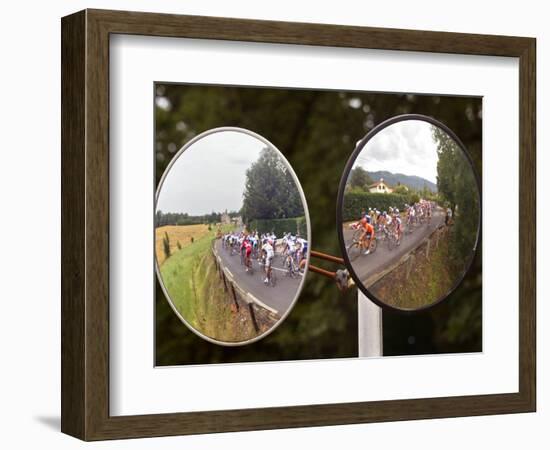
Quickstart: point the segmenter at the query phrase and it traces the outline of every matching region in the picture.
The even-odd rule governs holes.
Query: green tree
[[[445,131],[433,125],[432,134],[438,148],[437,181],[439,195],[449,206],[453,212],[455,224],[452,234],[453,249],[456,262],[462,266],[469,261],[477,236],[480,213],[479,195],[474,170],[463,150]]]
[[[290,172],[276,151],[270,148],[264,148],[257,161],[253,163],[246,173],[245,190],[243,196],[243,215],[246,222],[256,219],[278,219],[302,216],[304,212],[299,192]]]
[[[393,193],[406,195],[407,194],[409,193],[409,189],[405,186],[401,184],[399,184],[393,189]]]
[[[163,225],[163,214],[161,210],[157,210],[156,213],[155,218],[156,216],[156,226],[159,227]]]
[[[373,181],[370,177],[367,171],[360,166],[356,166],[356,167],[352,169],[349,178],[349,185],[353,188],[360,188],[367,191],[367,187],[373,183]]]
[[[167,232],[164,233],[163,242],[163,249],[165,257],[165,259],[168,259],[170,256],[171,255],[170,244],[169,236],[168,236]]]

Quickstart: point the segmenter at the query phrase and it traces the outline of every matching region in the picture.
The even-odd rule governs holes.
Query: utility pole
[[[369,299],[358,288],[358,335],[359,357],[378,357],[383,356],[383,338],[382,315],[382,309]]]

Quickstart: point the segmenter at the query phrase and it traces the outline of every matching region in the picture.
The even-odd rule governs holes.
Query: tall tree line
[[[161,210],[157,210],[156,215],[156,226],[158,227],[168,225],[182,225],[205,224],[219,223],[223,213],[217,212],[212,212],[208,214],[200,215],[190,215],[187,213],[175,213],[171,212],[165,213]],[[232,211],[228,213],[229,217],[237,217],[240,213],[236,211]]]
[[[469,261],[476,240],[480,214],[479,193],[473,168],[464,152],[452,137],[439,127],[432,126],[432,134],[438,148],[437,181],[439,193],[442,198],[452,210],[454,217],[454,224],[452,236],[453,250],[455,258],[458,262]]]

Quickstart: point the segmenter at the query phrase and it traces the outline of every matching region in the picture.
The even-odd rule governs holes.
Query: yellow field
[[[191,240],[192,236],[196,241],[209,233],[208,229],[208,225],[202,224],[195,224],[197,225],[174,226],[170,225],[156,228],[155,251],[159,265],[160,265],[165,261],[165,255],[163,249],[163,238],[166,232],[167,233],[170,241],[170,249],[172,254],[178,251],[177,243],[179,242],[182,248],[183,248],[191,244]]]

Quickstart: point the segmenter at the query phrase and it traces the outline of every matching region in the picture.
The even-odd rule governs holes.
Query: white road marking
[[[278,314],[278,311],[262,302],[257,298],[249,292],[248,291],[247,295],[252,301],[253,302],[264,308],[268,310],[274,314]]]
[[[287,272],[287,269],[283,269],[274,267],[271,268],[274,270],[276,270],[282,272]],[[299,276],[303,276],[304,275],[300,272],[297,272]]]

